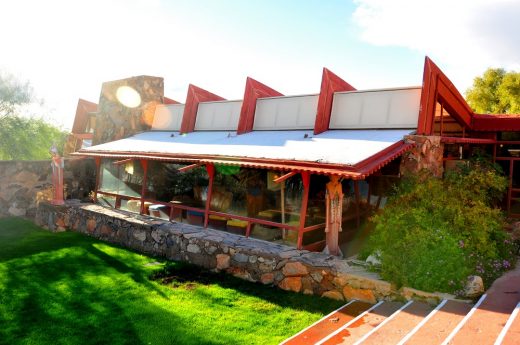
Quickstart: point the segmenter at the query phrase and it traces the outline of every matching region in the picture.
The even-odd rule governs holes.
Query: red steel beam
[[[75,116],[71,133],[76,134],[80,134],[85,133],[88,122],[89,117],[89,113],[96,112],[98,106],[96,103],[90,102],[79,98],[78,102]]]
[[[336,75],[326,68],[323,68],[321,87],[318,102],[317,112],[314,129],[314,134],[319,134],[329,129],[330,117],[331,116],[333,97],[335,92],[344,91],[355,91],[356,89],[351,85]]]
[[[297,172],[293,171],[288,173],[287,173],[273,180],[274,183],[279,183],[283,182],[289,178],[297,174]]]
[[[213,185],[214,182],[215,168],[213,164],[206,164],[206,169],[208,174],[209,180],[207,194],[207,198],[205,207],[204,218],[204,227],[207,228],[209,220],[209,215],[211,202]]]
[[[261,98],[277,96],[284,96],[281,93],[249,77],[247,77],[243,101],[238,125],[237,134],[242,134],[250,132],[253,130],[257,99]]]
[[[460,124],[465,128],[471,129],[474,113],[468,105],[465,100],[448,78],[430,58],[426,56],[425,59],[420,107],[417,134],[422,135],[429,135],[433,134],[433,127],[437,102],[439,102],[450,114]]]
[[[144,214],[145,212],[145,203],[147,187],[148,164],[148,161],[143,159],[144,160],[140,160],[143,170],[143,176],[141,192],[141,196],[140,200],[141,204],[140,210],[140,214]]]
[[[193,164],[177,169],[179,173],[180,172],[185,172],[201,166],[204,164],[202,163],[196,163],[194,164]]]
[[[225,99],[217,95],[205,90],[191,84],[190,83],[188,90],[180,131],[182,133],[189,133],[194,131],[199,102],[217,101],[224,100]]]
[[[304,188],[300,213],[300,221],[298,229],[297,249],[302,249],[303,239],[307,210],[308,200],[309,196],[310,178],[310,174],[307,172],[302,172],[301,175]]]
[[[177,101],[172,99],[165,96],[163,98],[163,104],[179,104],[181,103]]]

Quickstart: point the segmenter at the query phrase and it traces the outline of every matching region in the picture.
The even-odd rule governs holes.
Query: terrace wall
[[[356,299],[374,303],[378,300],[388,300],[418,297],[434,303],[442,297],[407,288],[397,289],[390,283],[380,280],[377,274],[367,271],[362,267],[350,265],[347,261],[329,255],[301,250],[287,246],[249,238],[220,231],[179,223],[170,222],[91,204],[69,203],[63,206],[57,206],[41,202],[36,217],[36,224],[53,231],[63,231],[67,229],[130,248],[143,253],[172,260],[189,262],[212,270],[223,271],[248,281],[277,286],[282,289],[307,294],[312,294],[342,300]]]
[[[52,172],[51,164],[50,160],[32,161],[0,161],[0,217],[7,216],[18,216],[34,218],[38,204],[42,201],[51,199],[53,194],[53,189],[51,180]],[[64,177],[65,197],[83,200],[87,200],[90,192],[94,189],[95,183],[95,162],[91,159],[66,159]]]

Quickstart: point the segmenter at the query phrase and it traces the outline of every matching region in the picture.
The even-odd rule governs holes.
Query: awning
[[[299,130],[291,131],[255,131],[240,135],[234,132],[220,131],[202,131],[183,134],[176,132],[162,132],[154,131],[141,133],[125,139],[94,146],[81,150],[75,155],[97,157],[147,159],[235,165],[249,167],[282,170],[308,171],[312,173],[341,175],[355,179],[362,179],[401,154],[413,145],[403,142],[404,135],[412,134],[413,130],[330,130],[315,136],[312,131]]]

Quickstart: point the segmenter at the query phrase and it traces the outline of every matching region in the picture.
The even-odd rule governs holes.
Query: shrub
[[[495,167],[478,158],[454,172],[447,173],[443,180],[424,175],[403,180],[381,213],[373,217],[375,229],[369,240],[365,254],[379,249],[381,256],[381,274],[383,278],[393,282],[400,286],[404,285],[429,291],[455,292],[462,287],[468,275],[476,274],[482,276],[487,286],[503,272],[511,267],[516,250],[515,246],[504,229],[504,222],[502,212],[494,207],[503,195],[508,182]]]

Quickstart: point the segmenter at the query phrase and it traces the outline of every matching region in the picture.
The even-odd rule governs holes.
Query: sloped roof
[[[358,178],[362,178],[397,156],[411,146],[403,142],[403,137],[414,131],[409,129],[400,130],[331,130],[315,135],[312,130],[276,131],[255,131],[240,135],[235,132],[221,131],[194,132],[182,135],[177,132],[144,132],[128,138],[99,145],[81,150],[78,154],[90,156],[140,158],[166,160],[180,160],[198,162],[211,162],[221,164],[230,164],[286,170],[306,170],[315,173],[330,173]]]

